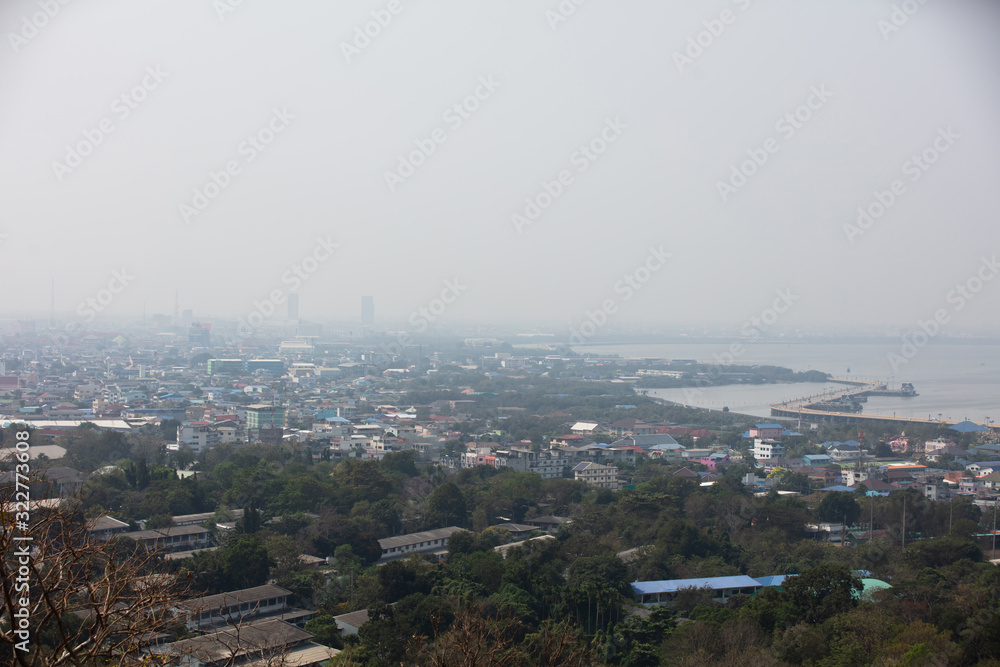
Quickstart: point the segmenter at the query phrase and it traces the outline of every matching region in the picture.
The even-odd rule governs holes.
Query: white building
[[[784,457],[786,449],[784,445],[772,439],[755,438],[754,443],[753,455],[756,460],[766,460],[774,458]]]
[[[593,486],[618,491],[621,487],[618,475],[618,467],[605,465],[592,462],[587,462],[579,464],[573,468],[574,479],[585,482]]]
[[[466,530],[455,526],[450,527],[387,538],[378,540],[382,550],[381,560],[385,561],[415,553],[446,551],[448,540],[453,533]]]
[[[220,436],[211,423],[207,422],[183,422],[177,429],[177,437],[178,445],[187,445],[197,456],[205,451],[220,444]]]

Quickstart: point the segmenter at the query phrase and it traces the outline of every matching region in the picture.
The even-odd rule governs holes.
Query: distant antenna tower
[[[174,315],[173,319],[175,325],[179,325],[180,321],[179,312],[179,291],[175,289],[175,302]]]

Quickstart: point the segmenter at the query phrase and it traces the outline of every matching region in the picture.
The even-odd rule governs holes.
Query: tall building
[[[296,293],[289,293],[287,297],[287,319],[290,321],[295,321],[299,320],[299,295]]]
[[[264,404],[247,405],[246,412],[246,425],[248,430],[253,430],[265,428],[280,428],[285,426],[285,411],[283,407]]]
[[[372,296],[362,296],[361,312],[361,322],[363,326],[370,326],[374,324],[374,304]]]
[[[242,374],[245,370],[245,362],[241,359],[209,359],[207,363],[207,370],[209,375],[214,375],[219,373],[236,374]]]
[[[188,332],[188,339],[189,343],[206,347],[210,345],[210,332],[211,324],[192,323],[189,327]]]
[[[177,437],[178,445],[187,445],[195,455],[199,455],[219,444],[219,435],[209,422],[184,422],[177,427]]]

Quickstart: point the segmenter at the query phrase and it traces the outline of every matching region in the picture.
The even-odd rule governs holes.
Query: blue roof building
[[[786,578],[798,576],[794,574],[789,575],[775,575],[764,577],[758,577],[754,579],[763,587],[776,587],[781,585]]]
[[[672,602],[680,591],[687,589],[710,589],[713,593],[713,600],[721,602],[736,594],[751,594],[763,587],[757,580],[745,575],[736,576],[635,582],[631,584],[634,602],[642,604],[662,604]]]

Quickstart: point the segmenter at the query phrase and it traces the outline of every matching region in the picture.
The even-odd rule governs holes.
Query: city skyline
[[[308,320],[325,321],[375,294],[381,322],[553,322],[569,334],[594,316],[609,328],[681,324],[738,328],[784,292],[796,298],[776,326],[797,328],[915,327],[944,311],[946,332],[995,327],[1000,290],[993,282],[999,237],[991,191],[998,177],[999,106],[989,64],[998,60],[992,33],[1000,9],[984,4],[840,3],[836,7],[766,6],[744,0],[696,7],[512,4],[501,7],[333,7],[311,2],[290,22],[284,9],[241,4],[148,6],[113,1],[100,7],[62,6],[40,28],[34,22],[37,5],[18,1],[0,8],[8,48],[0,50],[0,79],[13,101],[4,107],[0,146],[6,156],[0,250],[19,261],[17,277],[0,285],[5,314],[48,313],[55,283],[54,311],[94,322],[104,315],[172,312],[175,294],[199,317],[284,313],[289,294],[298,293]],[[85,304],[111,294],[102,311]]]

